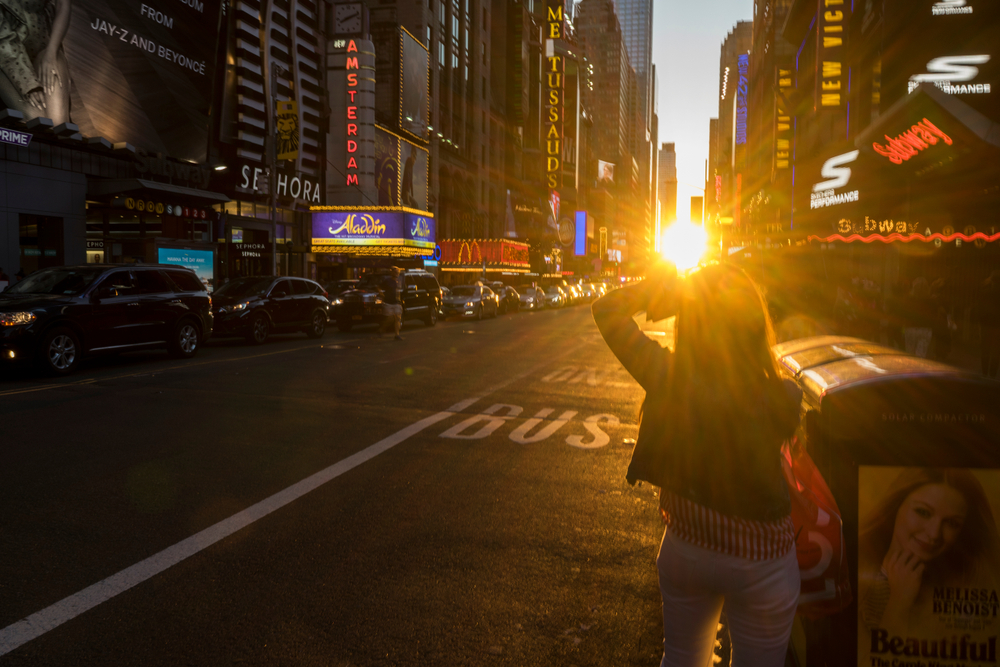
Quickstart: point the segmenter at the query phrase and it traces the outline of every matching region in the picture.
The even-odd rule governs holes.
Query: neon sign
[[[340,210],[332,207],[317,207],[312,210],[312,241],[315,252],[335,252],[330,247],[359,246],[375,246],[390,247],[397,251],[407,248],[414,249],[419,254],[430,255],[435,247],[434,219],[428,213],[399,208],[377,207],[370,209]]]
[[[990,242],[1000,240],[1000,232],[989,235],[983,232],[976,232],[972,234],[956,233],[951,234],[935,233],[928,235],[916,233],[910,234],[894,233],[887,235],[876,234],[865,236],[858,234],[853,234],[847,237],[837,234],[826,237],[810,235],[808,239],[827,243],[836,241],[847,242],[860,241],[866,243],[871,243],[877,241],[884,243],[890,243],[894,241],[901,241],[907,243],[914,241],[931,242],[948,242],[955,241],[956,243],[967,242]]]
[[[564,118],[564,83],[563,76],[565,65],[563,56],[556,54],[555,41],[563,39],[565,28],[563,4],[560,0],[547,0],[546,5],[547,18],[546,49],[546,87],[548,94],[546,104],[546,170],[547,186],[551,190],[562,186],[562,170]]]
[[[749,58],[748,54],[743,54],[738,57],[738,81],[736,95],[736,119],[735,142],[738,146],[746,144],[747,119],[748,109],[747,111],[748,83],[747,74],[748,70]]]
[[[355,98],[358,92],[358,72],[349,70],[360,70],[357,56],[348,56],[346,60],[345,69],[348,70],[347,77],[347,90],[348,102],[346,108],[347,126],[346,124],[347,145],[346,185],[358,185],[358,166],[355,155],[358,150],[358,144],[356,139],[350,139],[358,136],[358,107]],[[346,52],[358,54],[358,50],[355,40],[348,41]]]
[[[873,141],[873,149],[878,153],[886,157],[893,163],[898,165],[917,155],[931,145],[936,145],[940,139],[949,146],[953,144],[953,140],[926,118],[925,118],[895,138],[891,138],[886,134],[887,145],[882,145]]]

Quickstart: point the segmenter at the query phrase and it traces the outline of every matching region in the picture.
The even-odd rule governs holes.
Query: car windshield
[[[38,294],[61,295],[79,295],[103,273],[104,269],[74,269],[61,267],[59,268],[45,269],[33,273],[18,283],[6,290],[5,294]]]
[[[261,295],[265,293],[273,281],[272,277],[264,277],[262,278],[250,278],[233,280],[227,283],[215,291],[215,295],[236,298],[242,298],[252,296]]]
[[[458,296],[462,297],[473,296],[475,295],[475,288],[471,286],[459,286],[451,288],[451,292],[453,296]]]
[[[547,288],[546,289],[546,293],[551,294],[560,294],[560,290],[558,287],[552,286]]]

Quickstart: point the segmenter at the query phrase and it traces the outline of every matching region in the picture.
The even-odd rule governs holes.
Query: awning
[[[224,194],[142,179],[115,179],[111,180],[97,179],[88,179],[88,196],[95,196],[99,197],[143,193],[154,193],[162,196],[166,195],[182,198],[193,203],[197,203],[207,206],[218,203],[224,203],[230,201],[230,197]]]

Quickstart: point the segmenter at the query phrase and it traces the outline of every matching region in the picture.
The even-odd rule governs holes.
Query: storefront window
[[[38,269],[64,265],[63,240],[63,218],[55,217],[19,214],[20,269],[27,275]]]

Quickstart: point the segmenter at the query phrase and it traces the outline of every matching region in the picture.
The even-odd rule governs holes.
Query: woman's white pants
[[[783,667],[796,610],[800,588],[799,568],[794,547],[784,556],[770,560],[754,561],[702,548],[675,537],[667,530],[664,534],[657,560],[664,619],[664,654],[660,667],[710,667],[721,611],[725,608],[732,647],[732,667]]]

